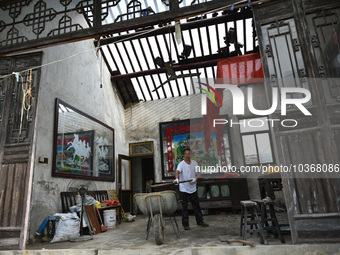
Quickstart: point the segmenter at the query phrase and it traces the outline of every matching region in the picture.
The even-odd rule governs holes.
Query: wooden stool
[[[261,243],[268,244],[268,243],[265,236],[263,226],[261,221],[258,215],[259,210],[257,206],[256,202],[250,201],[251,200],[246,200],[244,201],[240,201],[241,205],[241,215],[240,232],[240,236],[243,236],[243,240],[247,240],[247,233],[251,234],[255,232],[260,233],[261,237]],[[248,225],[250,225],[250,229],[247,228]],[[250,217],[250,220],[248,220],[248,217]],[[255,229],[253,228],[255,225]]]
[[[268,232],[272,232],[277,236],[278,236],[282,243],[286,243],[282,235],[282,233],[280,229],[280,225],[278,223],[274,208],[274,202],[270,200],[265,199],[261,200],[262,199],[251,199],[259,205],[261,213],[261,221],[264,229]],[[267,212],[267,206],[268,204],[270,214],[270,218],[268,217]]]

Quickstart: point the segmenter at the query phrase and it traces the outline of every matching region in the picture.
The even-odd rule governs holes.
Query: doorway
[[[149,190],[148,186],[153,182],[154,184],[155,180],[154,167],[154,159],[153,154],[152,156],[134,157],[133,156],[131,164],[132,168],[131,172],[132,186],[132,194],[133,196],[138,193],[145,193],[149,191]],[[135,214],[139,213],[139,209],[133,198],[133,213]]]
[[[119,154],[118,157],[119,164],[118,169],[119,167],[118,174],[118,187],[117,187],[119,199],[120,202],[124,211],[127,212],[131,212],[132,208],[132,188],[131,167],[131,157],[125,155]]]

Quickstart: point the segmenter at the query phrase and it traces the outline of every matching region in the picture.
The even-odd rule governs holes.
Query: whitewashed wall
[[[174,119],[181,119],[198,118],[202,117],[201,112],[201,97],[200,93],[195,95],[185,96],[158,100],[145,102],[141,102],[126,109],[125,112],[126,142],[130,143],[146,141],[154,141],[155,182],[159,182],[162,181],[160,137],[159,130],[159,123],[171,121]],[[238,167],[244,165],[242,148],[240,135],[238,126],[230,129],[231,133],[231,139],[234,156],[234,165]],[[268,109],[263,85],[258,84],[256,85],[248,85],[252,86],[257,99],[253,106],[257,109]],[[223,99],[223,105],[220,114],[227,114],[237,122],[237,118],[232,116],[232,97],[230,92],[225,89]],[[259,191],[256,184],[257,180],[256,179],[250,188],[254,193]],[[245,117],[251,116],[245,104]],[[245,90],[246,86],[241,87],[244,92],[245,96],[247,95]]]
[[[173,118],[184,119],[188,119],[190,116],[190,101],[188,96],[184,96],[182,97],[178,97],[145,102],[141,102],[126,109],[125,114],[126,139],[128,143],[132,143],[142,141],[154,141],[154,147],[155,182],[158,182],[162,180],[160,149],[159,123],[162,122],[172,121]]]
[[[41,72],[40,88],[38,102],[38,117],[34,173],[30,217],[30,238],[33,238],[35,232],[45,217],[50,216],[57,212],[61,212],[61,206],[60,191],[66,191],[69,182],[73,179],[67,178],[60,178],[52,177],[52,165],[54,124],[55,116],[54,112],[55,106],[55,99],[58,98],[115,129],[115,170],[117,170],[118,162],[118,154],[128,154],[128,148],[125,141],[124,116],[124,108],[121,103],[115,90],[111,84],[110,78],[110,74],[103,61],[103,88],[100,88],[101,81],[100,74],[100,54],[98,58],[92,40],[88,40],[44,49],[43,54],[43,64],[47,64],[62,59],[66,60],[42,67]],[[97,189],[103,190],[108,189],[115,189],[115,183],[109,182],[103,182],[95,181]],[[38,158],[42,156],[48,158],[48,164],[43,164],[38,162]],[[78,53],[82,53],[73,57],[69,57]]]

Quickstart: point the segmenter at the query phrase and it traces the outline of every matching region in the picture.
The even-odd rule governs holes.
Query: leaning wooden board
[[[89,206],[85,206],[85,209],[89,220],[94,234],[97,234],[101,232],[101,227],[93,205],[87,205]]]

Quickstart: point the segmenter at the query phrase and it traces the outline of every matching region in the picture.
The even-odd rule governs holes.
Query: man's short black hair
[[[186,148],[183,150],[183,154],[186,152],[184,151],[188,151],[187,150],[191,152],[190,148]]]

